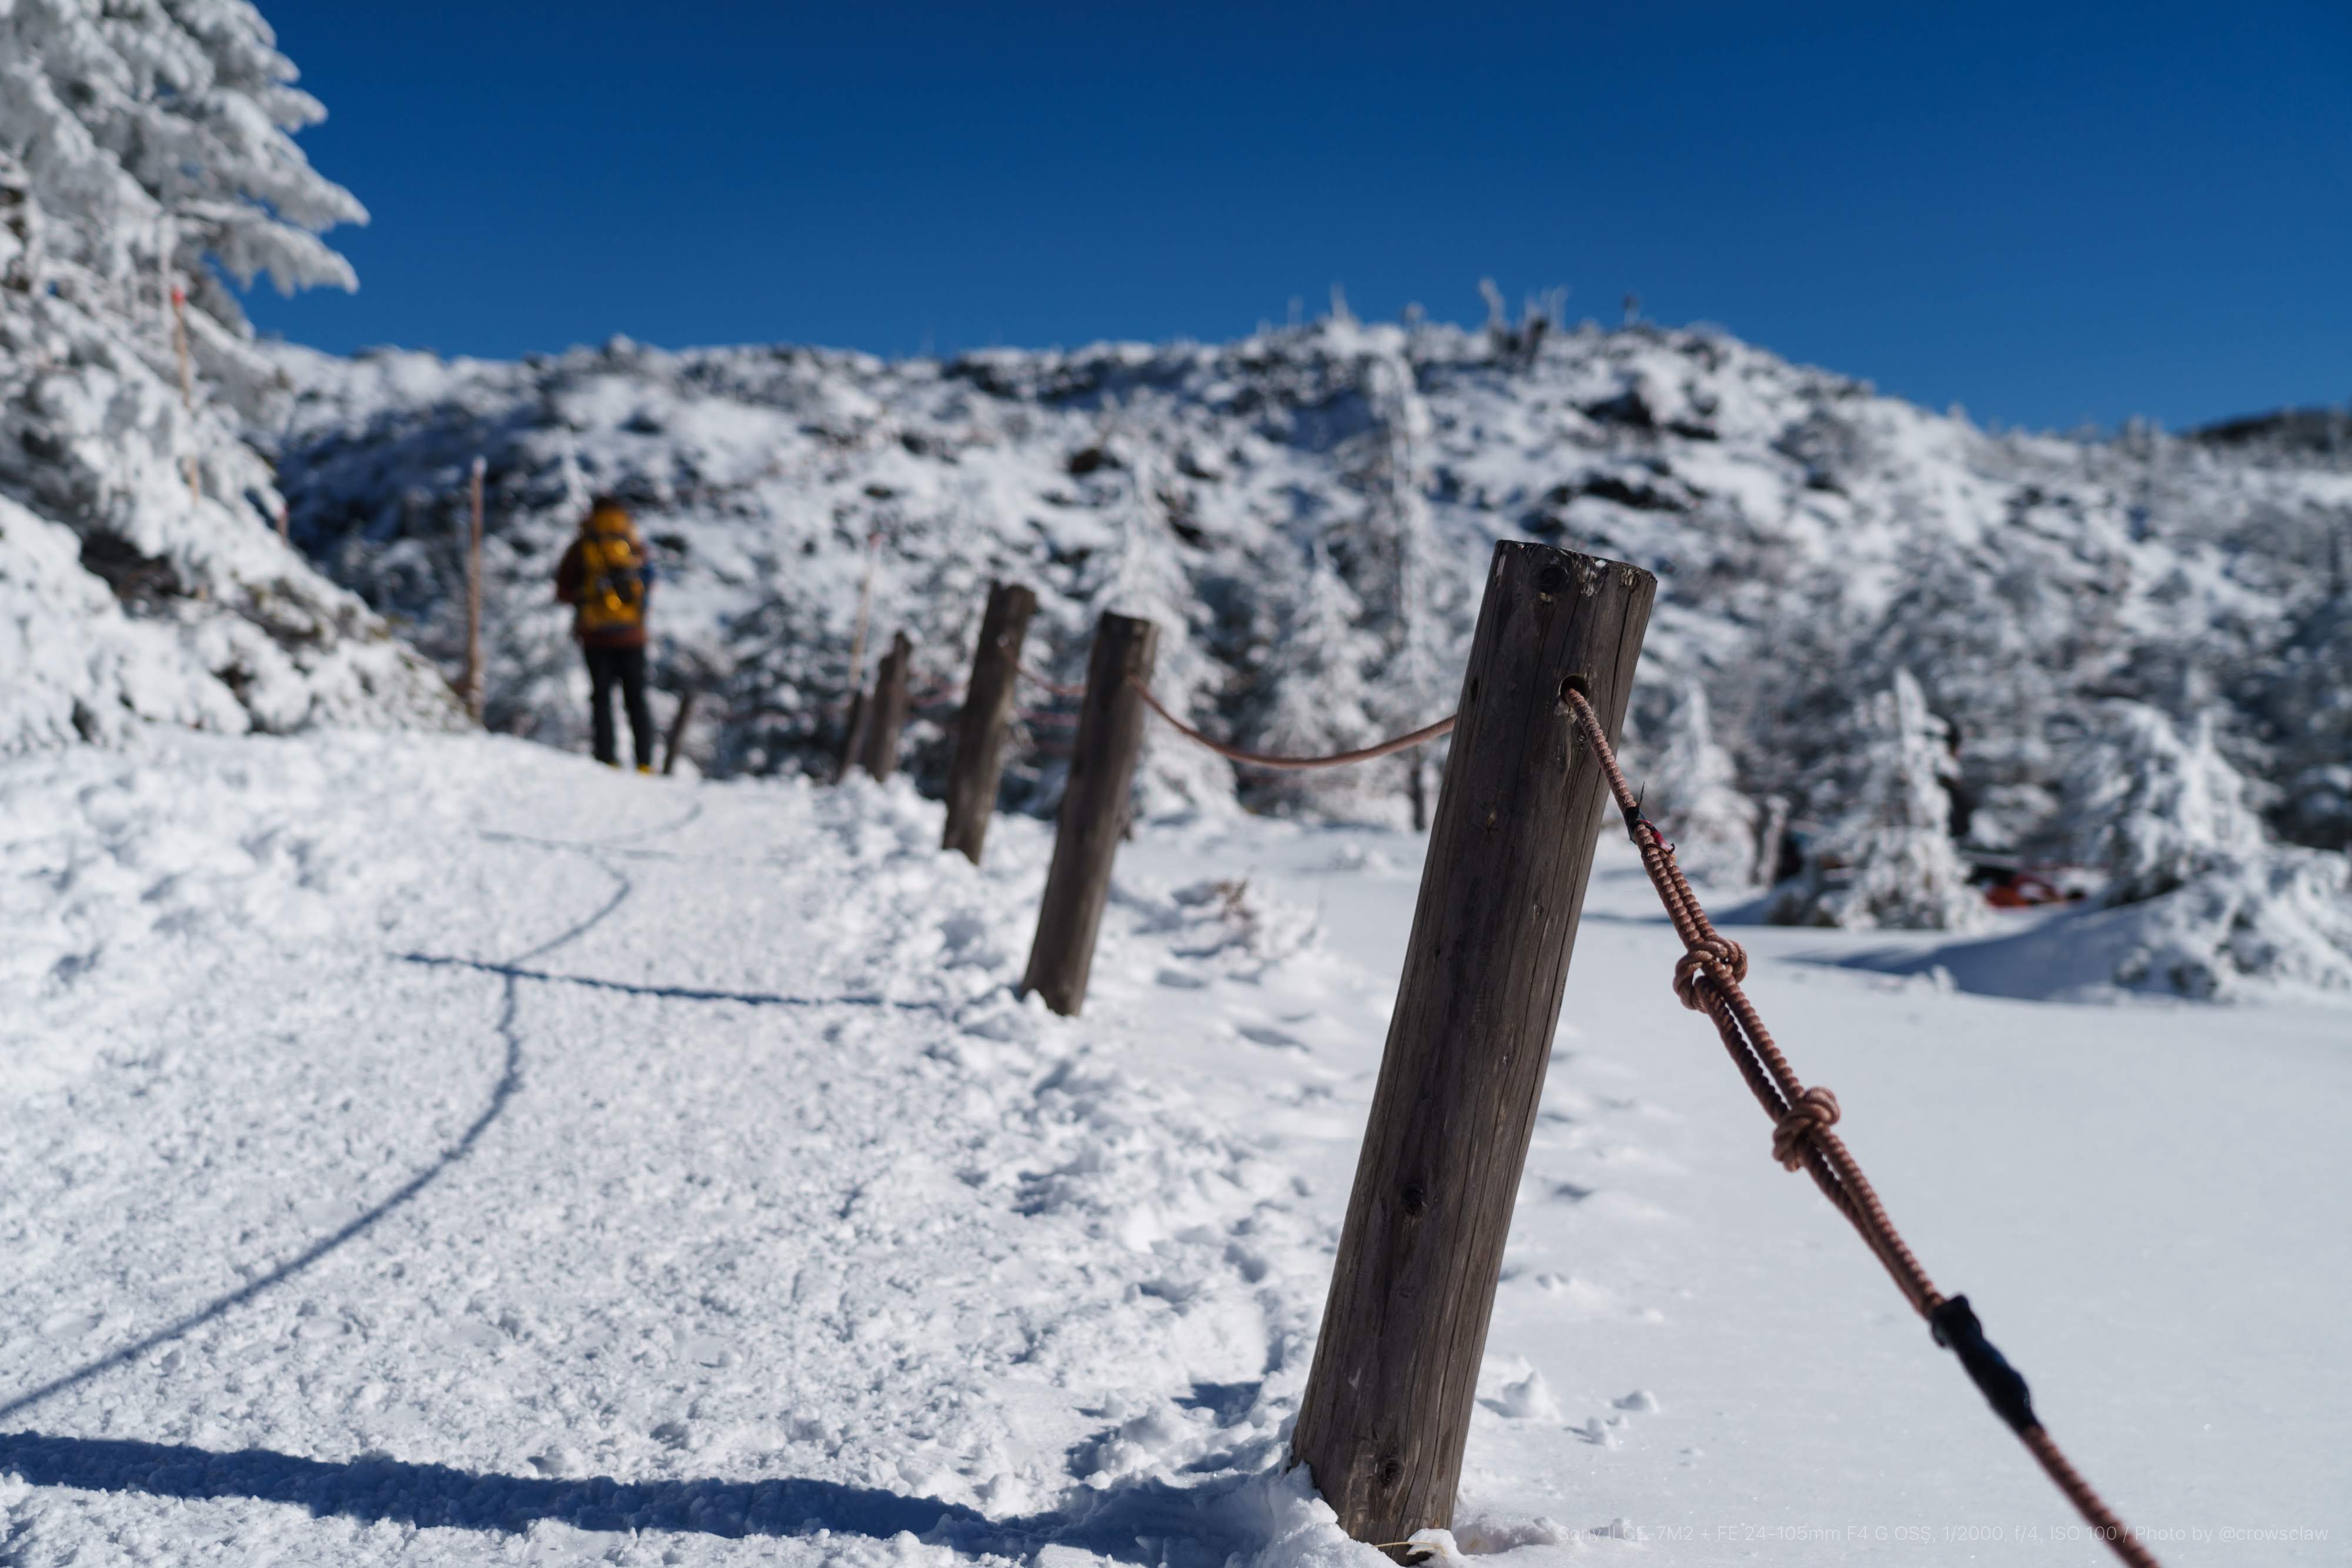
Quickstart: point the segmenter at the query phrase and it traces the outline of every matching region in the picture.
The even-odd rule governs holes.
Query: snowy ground
[[[0,1563],[894,1562],[985,1555],[1050,1563],[1368,1563],[1273,1473],[1307,1357],[1413,898],[1412,838],[1243,820],[1146,828],[1127,852],[1086,1018],[1064,1022],[1013,999],[1049,841],[1040,823],[1000,820],[984,873],[937,853],[938,808],[905,791],[640,780],[515,742],[386,736],[231,740],[153,733],[129,755],[79,747],[0,766],[0,957],[14,998],[0,1040]],[[2343,1319],[2351,1014],[2294,1008],[2070,1007],[1978,997],[1843,964],[1885,961],[1886,936],[1756,930],[1751,988],[1802,1075],[1840,1092],[1850,1140],[1939,1283],[1969,1292],[2074,1456],[2173,1563],[2338,1563],[2352,1534],[2341,1413],[2352,1405],[2352,1332]],[[1465,1542],[1518,1561],[2094,1563],[2103,1559],[1840,1222],[1768,1158],[1769,1130],[1709,1030],[1669,994],[1673,943],[1629,854],[1609,849],[1594,886],[1500,1298],[1457,1523]],[[2324,1540],[2231,1541],[2228,1530],[2318,1533]]]

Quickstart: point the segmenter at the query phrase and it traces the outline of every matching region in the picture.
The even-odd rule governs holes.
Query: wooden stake
[[[1072,763],[1058,817],[1056,839],[1023,988],[1036,991],[1059,1015],[1076,1017],[1082,1007],[1118,841],[1127,821],[1133,773],[1141,747],[1146,708],[1129,680],[1148,682],[1153,670],[1158,627],[1147,620],[1105,614],[1093,642]]]
[[[474,722],[480,723],[484,709],[484,673],[482,661],[481,632],[483,601],[482,553],[484,531],[484,486],[487,460],[479,455],[472,460],[469,480],[470,527],[466,584],[467,636],[462,689],[467,709]]]
[[[1510,1217],[1539,1100],[1604,803],[1603,779],[1560,697],[1566,686],[1580,685],[1615,738],[1622,719],[1656,585],[1646,570],[1536,544],[1508,540],[1496,546],[1465,680],[1405,962],[1315,1357],[1295,1430],[1293,1451],[1355,1539],[1385,1543],[1449,1524]]]
[[[677,706],[666,736],[663,760],[660,771],[664,777],[672,775],[677,759],[683,737],[689,723],[699,695],[699,687],[688,685],[680,695]]]
[[[832,779],[835,785],[842,783],[862,752],[868,709],[868,697],[862,683],[853,693],[845,719],[843,737]]]
[[[869,707],[860,761],[866,771],[877,781],[887,780],[897,768],[900,738],[909,713],[908,678],[913,647],[904,632],[894,634],[891,650],[882,660]]]
[[[1020,660],[1027,627],[1036,607],[1035,594],[1019,584],[992,583],[959,718],[946,792],[946,822],[941,847],[963,853],[975,865],[980,863],[1000,784],[1007,725],[1014,706]]]

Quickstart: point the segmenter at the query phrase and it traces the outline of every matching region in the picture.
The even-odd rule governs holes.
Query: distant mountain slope
[[[290,420],[268,434],[302,547],[449,665],[457,652],[457,507],[463,466],[478,451],[490,464],[491,724],[569,743],[581,724],[572,655],[544,580],[588,494],[612,488],[636,505],[669,572],[656,604],[669,685],[707,670],[721,692],[692,747],[719,770],[810,766],[843,699],[865,541],[879,537],[877,631],[908,628],[929,676],[958,679],[990,575],[1018,576],[1041,592],[1038,659],[1073,672],[1093,616],[1110,606],[1152,616],[1172,630],[1160,684],[1203,724],[1260,747],[1350,745],[1447,708],[1491,542],[1528,535],[1641,562],[1665,580],[1636,724],[1657,732],[1692,682],[1706,689],[1742,790],[1823,815],[1843,790],[1842,718],[1906,667],[1958,737],[1958,790],[1981,846],[2015,848],[2051,825],[2068,739],[2095,698],[2135,697],[2185,723],[2212,710],[2222,746],[2280,831],[2336,844],[2352,826],[2346,751],[2343,539],[2352,528],[2352,474],[2137,431],[2109,443],[1989,432],[1706,330],[1368,326],[1342,319],[1223,344],[1119,345],[901,362],[790,347],[659,352],[625,342],[505,364],[383,351],[348,361],[288,349],[278,361],[298,391]],[[1401,811],[1402,765],[1309,786],[1242,779],[1247,795],[1353,811]],[[1162,789],[1203,800],[1235,789],[1231,770],[1163,744],[1153,767]]]

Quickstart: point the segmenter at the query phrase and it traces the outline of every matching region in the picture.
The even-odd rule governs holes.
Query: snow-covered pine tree
[[[1655,748],[1656,763],[1643,784],[1644,810],[1675,844],[1679,862],[1692,877],[1731,889],[1748,885],[1758,860],[1759,810],[1755,802],[1737,789],[1733,758],[1714,737],[1706,692],[1696,680],[1684,680]]]
[[[2334,540],[2337,580],[2334,591],[2303,619],[2276,659],[2266,662],[2260,679],[2260,706],[2277,740],[2281,798],[2271,817],[2283,834],[2300,843],[2328,849],[2352,849],[2352,591],[2341,580],[2352,543],[2345,542],[2349,528]]]
[[[1200,652],[1207,611],[1192,589],[1160,498],[1171,486],[1163,456],[1139,442],[1118,441],[1123,486],[1111,511],[1118,545],[1095,601],[1107,611],[1152,621],[1160,628],[1151,688],[1171,712],[1191,720],[1219,685],[1216,669]],[[1232,808],[1234,785],[1230,763],[1171,733],[1157,718],[1149,718],[1136,787],[1139,810],[1150,815]]]
[[[1950,803],[1942,782],[1952,771],[1948,727],[1929,712],[1919,685],[1908,671],[1897,671],[1892,687],[1871,699],[1851,736],[1859,755],[1858,780],[1845,812],[1808,848],[1805,870],[1776,893],[1768,915],[1775,923],[1835,925],[1860,928],[1892,927],[1966,930],[1983,925],[1987,905],[1968,882],[1968,868],[1956,851],[1949,831]]]
[[[1255,748],[1284,756],[1322,755],[1362,746],[1376,738],[1364,670],[1377,653],[1376,642],[1358,626],[1362,605],[1333,566],[1320,537],[1310,543],[1297,598],[1282,611],[1277,635],[1261,675],[1265,697],[1251,727]],[[1392,811],[1396,790],[1368,766],[1338,769],[1256,775],[1245,781],[1266,801],[1311,805],[1340,816],[1379,811],[1384,799]]]
[[[2205,998],[2230,995],[2248,978],[2325,991],[2352,990],[2352,865],[2342,853],[2269,843],[2247,799],[2247,782],[2220,752],[2211,708],[2183,727],[2147,704],[2116,698],[2099,706],[2093,728],[2073,751],[2063,780],[2065,832],[2056,851],[2109,873],[2101,902],[2117,913],[2102,916],[2120,934],[2115,978],[2126,985]]]
[[[1388,643],[1387,656],[1366,706],[1372,721],[1386,734],[1420,728],[1443,714],[1454,699],[1450,666],[1458,663],[1440,598],[1441,556],[1423,486],[1421,453],[1433,427],[1429,409],[1418,392],[1406,343],[1400,342],[1390,351],[1367,352],[1360,363],[1358,381],[1376,423],[1365,485],[1370,502],[1366,534],[1386,551],[1389,571],[1387,614],[1369,618]],[[1406,751],[1396,763],[1415,829],[1425,826],[1447,749],[1442,740]]]
[[[283,293],[314,286],[357,287],[349,261],[318,237],[327,228],[368,218],[355,196],[313,170],[290,134],[324,118],[323,106],[294,85],[298,74],[257,9],[240,0],[46,0],[0,12],[0,141],[25,163],[31,205],[41,215],[48,280],[68,287],[98,313],[116,315],[159,348],[168,344],[169,284],[186,288],[190,345],[206,377],[250,413],[277,379],[267,362],[246,349],[251,329],[226,277],[246,287],[266,274]]]
[[[2105,871],[2109,879],[2101,901],[2113,906],[2160,897],[2208,872],[2259,858],[2264,845],[2260,821],[2245,801],[2245,783],[2215,745],[2213,714],[2206,709],[2185,729],[2148,704],[2116,698],[2099,706],[2094,726],[2070,758],[2063,779],[2062,838],[2057,848],[2063,859]]]
[[[311,170],[288,133],[320,118],[257,12],[241,0],[24,0],[0,8],[0,495],[28,509],[18,530],[66,529],[83,570],[111,590],[124,620],[73,615],[56,594],[33,594],[12,635],[45,648],[46,680],[7,718],[0,749],[116,735],[132,716],[223,727],[291,728],[316,722],[458,723],[445,685],[354,600],[317,578],[276,538],[273,475],[237,431],[277,382],[228,287],[267,273],[282,287],[351,283],[350,269],[315,231],[365,216],[355,199]],[[0,575],[27,585],[54,578],[54,549],[0,537]],[[188,338],[199,375],[184,395],[175,361],[171,289],[186,290]],[[143,651],[133,658],[118,644],[137,622]],[[189,696],[214,682],[229,700]]]

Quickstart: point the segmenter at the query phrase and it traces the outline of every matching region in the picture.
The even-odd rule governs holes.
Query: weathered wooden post
[[[1055,1012],[1076,1017],[1082,1006],[1117,849],[1127,819],[1133,772],[1141,747],[1146,708],[1129,681],[1149,682],[1154,664],[1158,629],[1152,622],[1108,613],[1102,616],[1093,643],[1071,767],[1058,816],[1056,839],[1023,988],[1039,993]]]
[[[483,602],[482,556],[484,524],[484,485],[487,461],[478,455],[472,460],[469,480],[470,528],[466,588],[467,638],[463,683],[463,696],[470,717],[478,725],[484,710],[484,673],[482,665],[481,626]]]
[[[897,768],[900,738],[909,713],[908,679],[913,647],[904,632],[894,634],[891,649],[880,664],[872,698],[867,706],[866,725],[860,761],[866,771],[877,781],[887,780]]]
[[[660,771],[663,776],[672,776],[678,757],[683,738],[699,695],[699,687],[688,685],[680,694],[678,704],[665,738],[664,755]]]
[[[1350,1534],[1368,1542],[1400,1542],[1423,1528],[1449,1526],[1503,1251],[1556,1027],[1605,796],[1597,761],[1577,737],[1562,691],[1580,688],[1615,737],[1621,726],[1657,584],[1648,571],[1538,544],[1507,540],[1496,547],[1469,659],[1398,995],[1293,1450]]]
[[[1007,725],[1014,704],[1019,664],[1028,625],[1036,607],[1034,592],[1019,584],[992,583],[959,718],[946,792],[946,819],[941,847],[963,853],[975,865],[979,864],[1000,784]]]
[[[862,683],[853,693],[845,717],[844,733],[832,778],[834,785],[842,784],[862,753],[870,705],[862,680],[862,672],[855,672]]]

